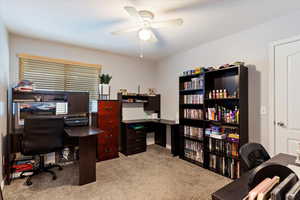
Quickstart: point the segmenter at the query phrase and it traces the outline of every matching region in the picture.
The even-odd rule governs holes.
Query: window
[[[35,89],[47,90],[66,91],[76,91],[89,92],[90,96],[90,101],[98,100],[99,90],[98,92],[99,79],[99,75],[101,71],[101,66],[94,64],[88,64],[58,59],[54,59],[43,57],[33,56],[25,54],[19,55],[20,67],[20,71],[19,76],[20,80],[28,80],[32,81],[35,85]]]

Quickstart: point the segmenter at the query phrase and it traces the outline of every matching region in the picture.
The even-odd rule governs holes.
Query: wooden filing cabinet
[[[98,103],[98,125],[100,129],[104,131],[102,134],[98,135],[97,156],[99,161],[101,161],[119,157],[118,153],[119,149],[120,122],[121,116],[121,106],[120,101],[116,100],[99,100]]]
[[[139,130],[135,130],[133,129],[128,126],[124,125],[123,128],[121,140],[122,146],[122,150],[121,152],[126,155],[130,155],[138,153],[145,152],[146,150],[147,145],[146,144],[146,131],[145,129]]]

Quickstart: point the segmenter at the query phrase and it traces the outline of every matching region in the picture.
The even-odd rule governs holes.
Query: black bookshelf
[[[244,144],[248,142],[248,71],[247,67],[241,66],[237,67],[233,67],[216,70],[203,73],[179,77],[179,104],[180,136],[180,151],[179,155],[181,159],[185,160],[227,177],[234,179],[239,177],[243,172],[244,167],[238,154],[239,148]],[[214,129],[219,130],[222,136],[215,137]],[[212,95],[212,91],[220,90],[219,96]],[[232,133],[240,138],[232,139]],[[191,97],[185,97],[188,95],[196,95]]]

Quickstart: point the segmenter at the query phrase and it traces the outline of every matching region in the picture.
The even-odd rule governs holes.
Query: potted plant
[[[100,75],[99,76],[100,81],[99,88],[99,94],[102,95],[109,95],[110,91],[109,92],[110,88],[109,83],[112,78],[113,77],[108,74],[102,74]]]

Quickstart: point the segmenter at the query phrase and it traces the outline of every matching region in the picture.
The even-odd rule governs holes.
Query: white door
[[[300,148],[298,148],[298,144],[300,141],[300,41],[296,41],[294,42],[288,43],[276,46],[275,49],[275,78],[274,82],[275,86],[275,154],[281,153],[296,154],[296,150]]]

